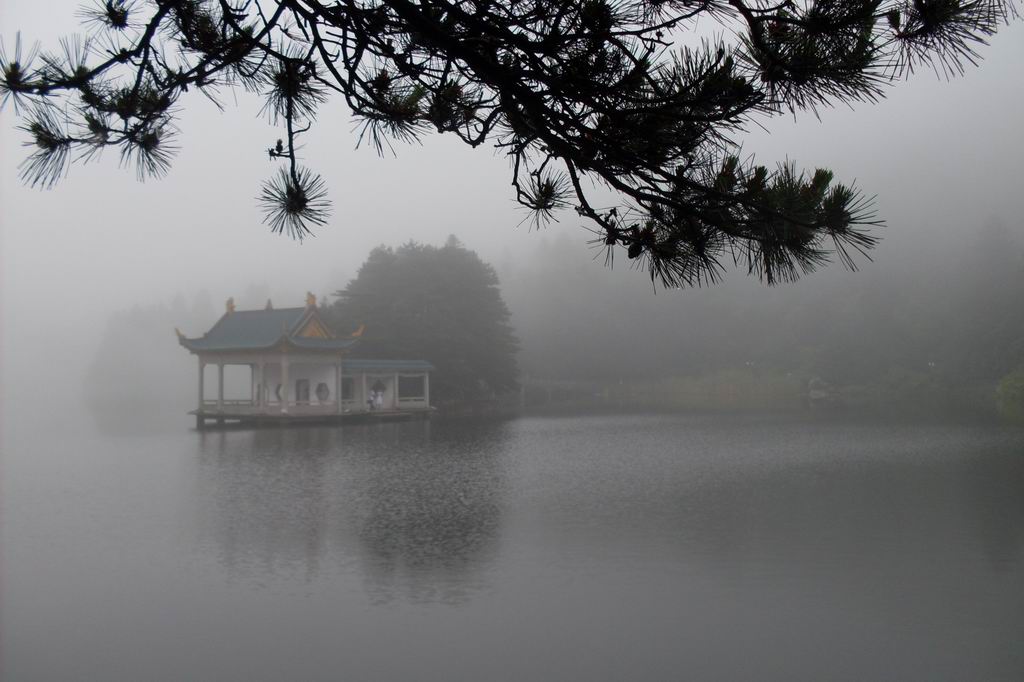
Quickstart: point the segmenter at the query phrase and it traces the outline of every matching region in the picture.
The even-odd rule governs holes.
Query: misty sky
[[[421,145],[396,145],[397,157],[378,157],[372,148],[355,149],[357,135],[342,103],[336,101],[322,110],[317,128],[304,138],[303,160],[328,180],[334,205],[332,223],[302,244],[272,233],[263,224],[254,198],[275,167],[264,151],[281,135],[258,116],[259,100],[226,94],[224,114],[198,94],[182,99],[180,152],[167,178],[138,183],[132,170],[119,168],[117,150],[109,150],[99,162],[74,166],[69,176],[52,191],[25,188],[16,176],[24,139],[10,105],[0,115],[0,295],[5,399],[10,400],[28,359],[67,353],[69,340],[87,360],[109,313],[132,305],[167,301],[175,294],[208,290],[216,304],[254,284],[268,287],[279,305],[301,304],[305,290],[324,294],[344,285],[373,246],[415,240],[438,243],[453,232],[507,276],[514,276],[514,262],[527,257],[551,234],[530,233],[513,201],[508,163],[487,149],[470,150],[452,137],[428,135]],[[927,71],[892,89],[884,102],[821,111],[820,121],[807,112],[796,119],[764,120],[771,133],[752,131],[743,149],[768,165],[790,158],[803,167],[829,166],[843,182],[854,180],[868,194],[876,194],[889,238],[916,238],[973,230],[993,218],[1017,225],[1024,214],[1024,172],[1021,167],[1024,111],[1024,22],[1003,29],[983,51],[984,63],[950,83]],[[5,0],[0,5],[0,34],[9,53],[18,29],[27,41],[55,47],[57,37],[77,31],[76,2]],[[546,230],[578,239],[581,263],[593,257],[574,213]],[[886,259],[885,241],[861,275],[900,264]],[[700,296],[700,291],[670,295]]]

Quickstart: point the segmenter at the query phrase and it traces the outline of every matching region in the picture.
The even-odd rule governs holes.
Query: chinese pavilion
[[[195,416],[197,429],[209,423],[284,423],[343,420],[347,417],[407,417],[429,413],[429,375],[433,367],[429,362],[414,360],[378,360],[347,357],[360,340],[364,327],[346,337],[337,337],[321,317],[315,296],[307,294],[306,307],[274,309],[270,301],[263,310],[236,310],[232,299],[228,299],[225,313],[209,331],[199,338],[188,338],[176,330],[180,344],[198,357],[198,406],[190,413]],[[250,395],[243,399],[225,399],[224,368],[232,364],[248,367]],[[207,399],[204,381],[210,365],[216,367],[216,399]]]

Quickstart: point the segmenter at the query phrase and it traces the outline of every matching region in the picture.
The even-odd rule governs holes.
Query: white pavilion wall
[[[280,355],[265,356],[224,355],[204,358],[205,364],[203,393],[206,401],[215,401],[217,397],[217,362],[224,365],[224,401],[249,400],[253,395],[253,382],[259,380],[259,371],[250,369],[250,363],[257,366],[263,361],[262,401],[271,406],[279,402],[275,391],[282,381]],[[363,374],[349,371],[345,376],[351,383],[352,393],[342,408],[346,411],[363,411],[367,409],[367,397],[379,380],[383,388],[383,409],[403,408],[408,409],[426,408],[429,404],[425,389],[421,395],[405,395],[401,402],[396,401],[396,374],[392,372],[375,372]],[[320,403],[316,395],[317,386],[322,383],[328,388],[325,403],[333,405],[338,398],[337,391],[336,364],[331,359],[326,362],[316,357],[291,356],[288,367],[287,393],[282,385],[282,396],[295,403],[297,382],[305,380],[309,387],[309,405],[316,405]],[[424,377],[422,373],[400,373],[407,377]]]
[[[329,391],[327,401],[332,402],[336,399],[335,372],[335,367],[331,365],[290,362],[288,369],[288,400],[295,401],[296,382],[304,379],[309,382],[310,398],[310,404],[317,404],[316,389],[318,384],[322,382],[326,385]],[[276,388],[281,382],[281,368],[279,364],[273,363],[267,363],[264,368],[264,383],[270,392],[264,393],[273,402],[277,400],[275,394]],[[284,396],[284,388],[282,388],[282,396]]]

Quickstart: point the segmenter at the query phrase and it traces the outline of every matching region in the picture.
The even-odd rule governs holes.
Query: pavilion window
[[[354,399],[354,378],[350,376],[343,376],[342,381],[342,400],[349,401]]]
[[[321,382],[317,384],[315,394],[319,403],[326,403],[330,395],[330,390],[328,386],[325,382]]]
[[[399,376],[399,392],[400,400],[423,400],[425,397],[425,381],[423,376]]]
[[[295,384],[295,396],[296,402],[301,404],[310,402],[310,394],[309,379],[298,379]]]

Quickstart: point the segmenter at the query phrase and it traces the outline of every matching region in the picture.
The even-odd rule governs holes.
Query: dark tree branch
[[[24,108],[32,151],[21,170],[27,183],[52,186],[75,158],[90,158],[107,145],[120,147],[123,161],[135,163],[141,176],[164,173],[173,154],[174,106],[185,93],[197,90],[216,102],[219,88],[240,86],[264,95],[264,112],[285,130],[268,157],[287,162],[259,196],[271,228],[301,239],[326,221],[329,209],[324,180],[298,163],[299,137],[309,129],[330,92],[339,92],[362,127],[360,136],[381,151],[394,140],[414,140],[429,130],[453,134],[474,147],[489,141],[512,158],[512,184],[517,200],[532,212],[535,226],[572,207],[592,224],[609,256],[621,247],[657,281],[672,287],[715,281],[728,258],[771,283],[792,279],[835,257],[848,267],[876,243],[867,230],[879,224],[867,198],[822,170],[802,174],[789,164],[772,171],[751,161],[740,162],[735,139],[755,115],[770,115],[883,96],[885,85],[925,63],[955,74],[979,59],[975,48],[1017,14],[1014,0],[582,0],[455,1],[451,0],[112,0],[86,10],[83,17],[109,37],[105,54],[89,42],[35,65],[32,52],[0,54],[0,99],[30,104]],[[679,50],[691,20],[712,19],[739,36]],[[592,185],[617,194],[616,206],[598,209],[590,197]]]

